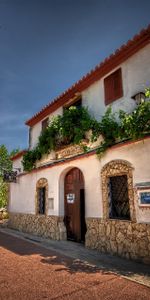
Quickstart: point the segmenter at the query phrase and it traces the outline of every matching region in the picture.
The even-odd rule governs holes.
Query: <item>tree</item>
[[[12,156],[18,152],[20,150],[18,149],[12,150],[10,153],[10,155],[5,145],[0,145],[0,208],[3,207],[5,207],[7,205],[8,193],[8,185],[7,183],[3,181],[3,175],[4,171],[11,171],[12,169],[12,162],[10,158]]]
[[[19,148],[15,148],[17,149],[13,149],[10,153],[9,156],[11,157],[18,153],[20,150]]]
[[[5,145],[1,145],[0,148],[0,176],[2,176],[4,171],[5,170],[10,171],[12,168],[12,161],[10,160],[10,156],[7,149]]]
[[[6,207],[8,198],[8,184],[4,182],[2,177],[0,177],[0,208],[2,207]]]

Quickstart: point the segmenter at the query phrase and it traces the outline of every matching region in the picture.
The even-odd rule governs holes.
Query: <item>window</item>
[[[47,118],[43,120],[42,123],[42,131],[46,129],[49,123],[49,118]]]
[[[38,213],[41,214],[45,214],[45,195],[46,195],[45,191],[45,187],[40,187],[38,190],[38,199],[39,209]]]
[[[82,100],[80,97],[79,99],[74,101],[70,101],[64,105],[64,109],[67,109],[71,107],[72,106],[74,106],[79,109],[82,107]]]
[[[128,188],[127,175],[122,175],[120,176],[115,176],[109,177],[109,218],[117,219],[121,219],[130,220],[130,210],[129,205]]]
[[[134,200],[133,177],[133,168],[131,164],[127,161],[123,160],[112,160],[103,166],[101,171],[102,181],[102,188],[103,218],[107,220],[108,218],[121,219],[131,220],[136,222],[135,205]]]
[[[48,182],[46,178],[41,178],[37,181],[36,185],[35,202],[35,211],[38,216],[38,214],[47,215],[48,211]]]
[[[122,75],[121,68],[120,68],[114,72],[104,79],[104,83],[105,97],[105,104],[107,105],[116,100],[122,97],[123,95],[122,79]]]
[[[32,144],[32,127],[30,127],[29,130],[29,150],[31,148]]]

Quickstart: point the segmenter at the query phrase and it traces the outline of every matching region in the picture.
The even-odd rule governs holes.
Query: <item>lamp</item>
[[[140,92],[131,97],[134,101],[135,99],[136,104],[140,104],[143,99],[145,101],[146,96],[145,98],[145,93],[144,92]]]

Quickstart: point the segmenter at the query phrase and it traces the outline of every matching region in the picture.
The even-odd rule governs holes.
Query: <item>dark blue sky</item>
[[[45,105],[79,79],[92,68],[116,49],[150,23],[150,1],[124,0],[0,0],[0,144],[5,144],[9,150],[18,147],[23,148],[27,148],[27,128],[23,122],[38,111]]]

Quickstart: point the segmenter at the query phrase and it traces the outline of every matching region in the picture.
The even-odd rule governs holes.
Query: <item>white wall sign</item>
[[[75,199],[75,194],[71,193],[69,194],[67,194],[67,203],[74,203]]]

